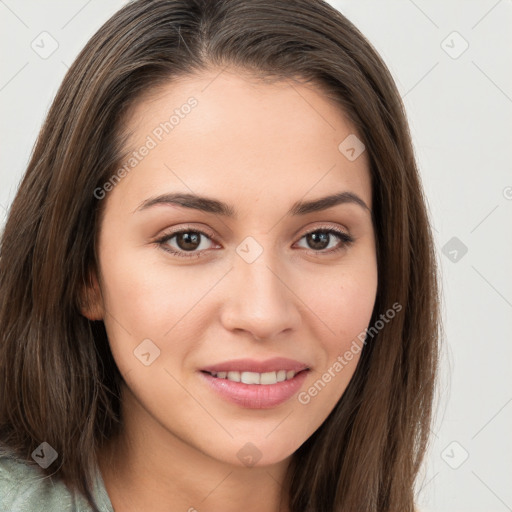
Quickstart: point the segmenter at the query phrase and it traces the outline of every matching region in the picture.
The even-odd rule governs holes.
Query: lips
[[[285,358],[275,358],[264,361],[259,361],[246,359],[232,360],[202,368],[200,374],[203,380],[217,395],[230,402],[242,407],[252,409],[265,409],[278,406],[287,401],[299,391],[309,371],[309,367],[301,362]],[[236,377],[240,376],[240,381]],[[281,380],[284,374],[285,378]]]
[[[269,409],[280,405],[288,401],[293,396],[299,392],[309,372],[305,370],[300,372],[291,379],[267,385],[259,384],[246,384],[242,382],[234,382],[227,379],[219,379],[206,372],[198,372],[201,378],[217,396],[240,407],[248,409]]]

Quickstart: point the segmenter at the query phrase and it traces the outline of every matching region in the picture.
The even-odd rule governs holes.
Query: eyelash
[[[197,258],[202,257],[205,250],[196,252],[177,251],[170,248],[166,243],[177,235],[185,233],[197,233],[210,239],[214,238],[213,234],[207,233],[195,228],[186,228],[166,234],[154,241],[156,242],[161,248],[175,256],[185,258]],[[336,228],[316,228],[314,230],[304,233],[299,240],[312,233],[323,232],[328,234],[337,236],[341,240],[341,244],[335,248],[327,250],[322,250],[316,251],[311,249],[308,251],[318,254],[334,254],[351,245],[355,240],[352,236],[343,231]]]

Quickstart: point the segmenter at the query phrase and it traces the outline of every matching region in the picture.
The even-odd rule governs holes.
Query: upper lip
[[[303,370],[309,369],[308,365],[298,361],[286,358],[276,357],[277,358],[268,359],[264,361],[259,361],[251,359],[239,359],[223,362],[202,368],[201,371],[210,373],[227,372],[231,371],[263,373],[282,370],[293,371],[297,373]]]

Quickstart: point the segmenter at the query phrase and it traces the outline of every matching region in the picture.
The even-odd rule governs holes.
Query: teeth
[[[217,378],[226,379],[235,382],[240,382],[251,385],[253,384],[270,385],[292,379],[297,373],[293,371],[280,370],[276,371],[262,373],[252,372],[239,372],[237,371],[221,372],[216,373],[211,371],[211,375]]]
[[[277,372],[273,371],[275,372],[270,372],[262,373],[260,376],[260,384],[276,384],[277,382]]]
[[[227,373],[227,379],[236,382],[240,382],[241,378],[240,376],[240,372],[235,371],[231,371]]]
[[[251,372],[242,372],[241,375],[241,382],[245,383],[246,384],[260,384],[260,379],[261,375],[259,373]]]

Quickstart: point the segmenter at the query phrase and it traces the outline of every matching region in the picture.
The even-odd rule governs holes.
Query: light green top
[[[30,465],[20,459],[0,454],[0,512],[91,512],[92,510],[85,499],[79,494],[74,498],[70,490],[61,482],[53,482],[35,465]],[[93,493],[97,506],[101,512],[114,512],[100,472],[98,467]],[[415,507],[415,512],[420,512],[419,508]]]
[[[91,512],[92,509],[83,496],[77,492],[75,497],[62,481],[53,481],[43,473],[36,463],[30,464],[18,458],[0,455],[0,512]],[[101,512],[114,512],[113,508],[105,488],[101,473],[98,467],[93,493],[97,506]]]

